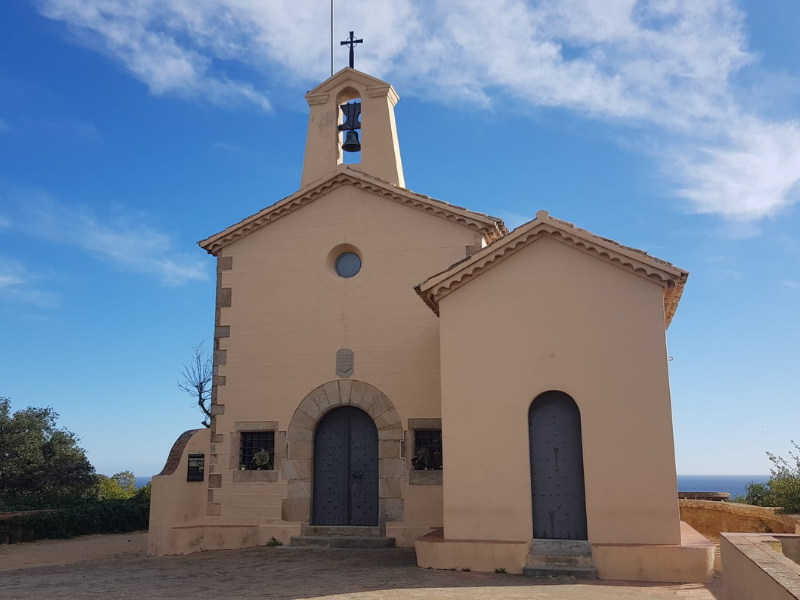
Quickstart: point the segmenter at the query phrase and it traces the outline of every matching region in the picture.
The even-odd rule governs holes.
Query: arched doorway
[[[319,420],[314,436],[314,451],[312,521],[314,525],[378,526],[379,490],[378,433],[375,423],[368,413],[353,406],[341,406],[330,411]]]
[[[568,395],[559,391],[550,391],[542,394],[533,401],[529,410],[529,427],[533,528],[533,538],[588,540],[586,510],[580,410],[574,400]]]

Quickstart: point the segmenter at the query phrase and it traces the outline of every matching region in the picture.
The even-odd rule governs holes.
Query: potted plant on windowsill
[[[428,470],[430,466],[431,458],[430,450],[427,448],[421,448],[417,449],[411,462],[415,470]]]
[[[253,456],[252,462],[256,470],[268,470],[271,462],[272,456],[269,450],[262,448]]]

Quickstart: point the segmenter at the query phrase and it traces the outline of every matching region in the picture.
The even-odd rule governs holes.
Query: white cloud
[[[628,132],[664,133],[657,155],[669,168],[679,193],[695,211],[750,222],[776,213],[797,200],[796,190],[800,175],[800,140],[798,123],[767,119],[749,103],[763,108],[765,95],[738,90],[734,82],[743,69],[757,64],[758,57],[746,48],[745,18],[734,0],[541,0],[535,3],[515,0],[351,0],[337,6],[337,40],[353,29],[367,41],[358,51],[357,68],[394,81],[400,89],[428,99],[490,106],[511,101],[524,107],[556,107],[570,110],[584,117],[626,126]],[[329,17],[327,2],[296,0],[290,4],[248,0],[38,0],[42,15],[65,22],[81,41],[113,57],[157,94],[202,96],[220,105],[243,100],[268,109],[267,93],[248,82],[230,78],[222,66],[230,61],[258,72],[280,73],[292,82],[312,85],[328,75]],[[342,66],[345,50],[338,48],[338,64]]]
[[[0,134],[2,134],[7,133],[10,129],[8,125],[4,120],[0,119]]]
[[[795,289],[800,289],[800,282],[793,281],[789,280],[782,280],[781,284],[787,287]]]
[[[209,277],[202,261],[175,251],[170,236],[145,224],[141,217],[120,209],[113,216],[101,218],[88,208],[78,208],[58,203],[44,192],[28,190],[14,195],[11,201],[17,213],[11,225],[23,233],[46,241],[74,246],[83,249],[96,258],[126,270],[158,277],[163,285],[170,286],[179,285],[195,280],[204,280]]]
[[[724,143],[697,149],[677,160],[687,184],[679,193],[693,202],[696,212],[723,215],[737,220],[752,221],[774,214],[797,201],[800,196],[800,123],[768,124],[762,121],[750,118],[737,121]]]
[[[0,298],[8,299],[38,306],[42,308],[55,308],[58,304],[58,296],[54,294],[39,289],[38,283],[43,277],[35,274],[28,269],[20,262],[5,256],[0,255]]]

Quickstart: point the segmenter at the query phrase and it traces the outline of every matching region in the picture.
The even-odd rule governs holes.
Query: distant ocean
[[[678,490],[686,492],[694,491],[711,492],[728,492],[731,496],[740,495],[744,495],[746,486],[749,482],[753,481],[761,483],[765,483],[769,480],[769,475],[678,475]],[[147,484],[151,479],[150,477],[136,477],[136,486],[139,488]]]
[[[689,492],[693,491],[704,492],[728,492],[732,497],[736,495],[744,495],[746,490],[746,486],[749,482],[766,483],[769,479],[769,475],[677,475],[679,492]]]

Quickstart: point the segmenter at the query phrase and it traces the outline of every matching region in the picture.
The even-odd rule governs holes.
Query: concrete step
[[[531,555],[566,556],[591,556],[591,546],[589,542],[585,540],[545,539],[533,539],[530,544],[529,553]]]
[[[593,566],[591,555],[558,555],[536,554],[528,554],[526,564],[532,566],[572,566],[589,567]]]
[[[395,538],[383,537],[371,537],[345,536],[305,535],[303,536],[293,536],[290,540],[290,546],[295,547],[318,548],[328,548],[373,549],[395,548]]]
[[[328,536],[379,537],[381,536],[380,527],[360,526],[322,526],[316,525],[306,527],[303,533],[304,536]]]
[[[595,567],[579,566],[551,565],[527,565],[523,567],[523,575],[527,577],[540,578],[554,578],[565,579],[588,580],[597,579],[597,573]]]

